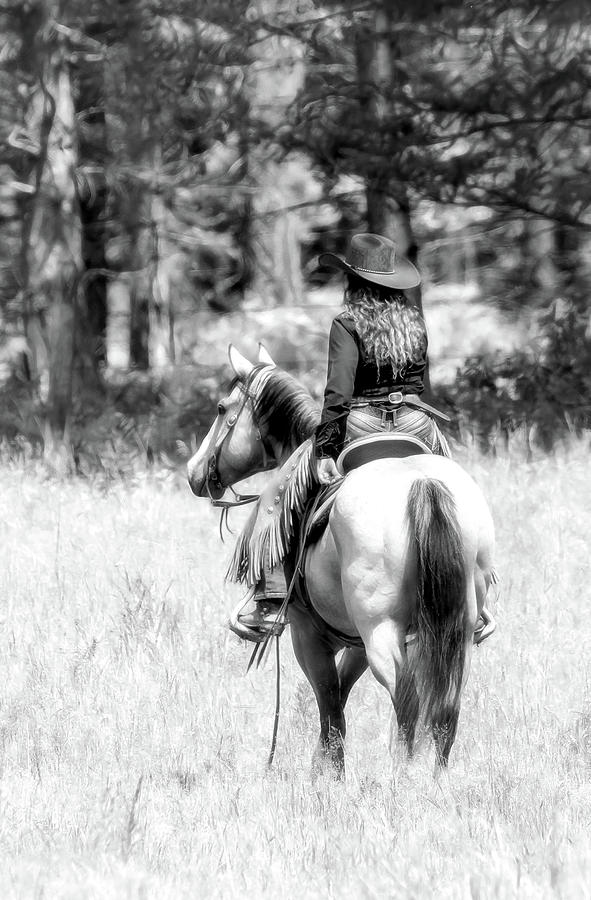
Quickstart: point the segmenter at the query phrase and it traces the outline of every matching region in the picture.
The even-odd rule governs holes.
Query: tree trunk
[[[356,31],[356,55],[360,102],[371,111],[375,134],[374,138],[379,147],[385,121],[389,114],[388,103],[385,95],[395,78],[393,60],[394,48],[390,33],[390,17],[385,9],[375,9]],[[388,236],[399,244],[401,252],[407,255],[413,252],[414,243],[410,221],[410,213],[405,185],[395,178],[395,173],[384,174],[384,167],[379,162],[373,171],[368,171],[366,178],[367,224],[370,231]]]
[[[107,284],[106,239],[108,193],[104,171],[107,157],[105,111],[105,96],[103,62],[78,66],[78,81],[77,114],[82,120],[79,154],[81,164],[86,166],[80,196],[82,232],[82,254],[85,269],[81,294],[81,320],[77,335],[77,355],[79,362],[78,378],[81,384],[93,390],[102,389],[101,369],[106,364],[107,328]]]
[[[560,274],[556,262],[556,226],[551,222],[539,217],[524,218],[518,223],[512,226],[507,239],[512,240],[517,264],[520,270],[520,285],[534,297],[537,306],[546,307],[555,299],[560,290]]]
[[[35,189],[24,224],[23,237],[24,277],[30,308],[29,331],[34,330],[31,320],[36,319],[46,347],[47,377],[43,379],[44,419],[43,430],[45,458],[62,469],[70,467],[72,455],[69,438],[74,362],[74,345],[78,306],[79,283],[82,270],[81,226],[75,179],[77,156],[74,109],[69,68],[65,46],[50,26],[51,8],[48,3],[44,9],[45,19],[37,24],[31,51],[37,86],[28,109],[27,130],[39,147],[35,174]]]
[[[387,93],[396,77],[394,62],[396,50],[393,35],[391,9],[384,3],[383,8],[376,8],[358,28],[356,36],[356,56],[360,101],[370,109],[375,126],[375,141],[379,144],[389,113]],[[369,171],[366,178],[367,226],[369,232],[383,235],[395,241],[399,252],[417,264],[418,250],[411,225],[410,206],[406,185],[396,176],[394,159],[392,171],[386,174],[383,165],[377,165],[375,172]],[[423,315],[422,293],[420,287],[406,291]],[[431,392],[428,366],[425,375],[425,390]]]
[[[580,245],[581,239],[576,229],[568,226],[558,225],[555,230],[555,252],[554,257],[559,276],[559,290],[580,306],[581,302],[586,309],[588,303],[586,291],[581,291],[579,282],[581,259]]]
[[[240,157],[237,169],[237,183],[242,191],[241,204],[237,217],[236,240],[242,256],[242,274],[238,285],[244,298],[253,283],[256,264],[256,257],[254,245],[253,195],[253,187],[251,183],[251,155],[252,151],[250,137],[250,100],[247,74],[240,98],[239,113],[239,129],[238,140]]]
[[[167,208],[161,194],[153,193],[151,201],[152,247],[150,273],[150,295],[152,299],[152,312],[150,324],[150,348],[149,352],[151,364],[160,366],[175,363],[176,357],[173,299],[174,292],[171,288],[171,277],[174,255],[174,246],[167,240]],[[182,272],[182,262],[179,267]]]
[[[75,311],[76,305],[71,296],[72,286],[56,284],[48,312],[46,333],[49,350],[49,380],[46,413],[43,430],[45,460],[58,470],[64,473],[71,468],[70,421],[72,402],[74,363]]]
[[[150,353],[149,349],[150,339],[150,308],[146,278],[139,272],[134,272],[131,276],[132,280],[130,294],[130,365],[134,368],[145,371],[150,368]]]
[[[303,304],[304,290],[301,256],[301,229],[297,213],[289,210],[281,210],[269,221],[273,230],[272,239],[273,254],[272,258],[273,270],[274,293],[280,305],[289,306],[297,306]],[[277,198],[280,204],[285,205],[289,204],[289,198],[284,194]]]
[[[141,184],[130,184],[121,214],[124,229],[129,237],[127,256],[123,263],[123,267],[129,288],[129,361],[132,368],[147,371],[150,367],[150,320],[152,305],[154,249],[154,237],[149,226],[151,219],[151,196],[148,186]]]
[[[263,141],[252,147],[249,143],[249,118],[262,119],[270,131],[279,128],[284,119],[289,104],[295,97],[304,77],[304,67],[298,68],[293,64],[302,52],[300,43],[261,29],[256,47],[258,63],[264,58],[265,65],[255,64],[249,68],[244,82],[241,139],[242,175],[245,186],[244,224],[248,227],[247,268],[247,286],[263,301],[285,306],[302,305],[304,298],[301,252],[303,233],[302,223],[297,211],[289,208],[299,200],[298,188],[292,184],[288,163],[277,163]],[[287,0],[250,0],[249,13],[261,21],[273,21],[278,14],[286,13],[293,8]]]

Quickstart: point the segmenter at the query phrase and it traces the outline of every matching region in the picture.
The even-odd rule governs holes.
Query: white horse
[[[379,459],[353,470],[343,479],[324,531],[305,556],[305,597],[299,592],[290,606],[290,623],[295,654],[314,691],[319,709],[321,730],[316,760],[329,759],[338,770],[343,771],[344,707],[352,686],[369,665],[375,677],[389,691],[408,753],[412,754],[419,716],[432,731],[439,765],[446,765],[457,732],[461,692],[469,672],[475,624],[493,578],[494,530],[490,510],[478,485],[456,462],[442,456],[418,455],[400,459]],[[310,395],[290,376],[276,367],[264,348],[255,366],[231,347],[229,354],[235,378],[226,397],[219,402],[217,419],[188,465],[189,484],[196,496],[218,498],[228,486],[256,472],[281,466],[314,430],[320,414]],[[287,576],[291,577],[295,563],[293,551],[285,560]],[[346,648],[337,667],[335,656],[341,648]]]

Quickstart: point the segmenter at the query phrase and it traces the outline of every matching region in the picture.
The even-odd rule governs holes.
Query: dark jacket
[[[327,383],[324,394],[324,403],[320,423],[316,430],[315,453],[318,458],[331,457],[335,460],[343,448],[346,432],[346,425],[353,398],[383,397],[392,391],[401,391],[407,394],[421,394],[424,388],[423,378],[427,360],[427,336],[425,331],[424,350],[420,360],[416,362],[410,362],[396,376],[390,363],[382,363],[378,366],[375,360],[369,358],[357,333],[352,319],[343,312],[333,320],[329,338]]]

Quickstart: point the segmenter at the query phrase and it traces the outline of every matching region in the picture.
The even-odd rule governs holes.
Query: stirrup
[[[490,612],[483,607],[479,619],[482,620],[482,626],[477,622],[473,637],[473,641],[475,645],[479,645],[485,640],[493,634],[496,629],[496,621]]]
[[[254,592],[249,591],[247,595],[241,599],[232,612],[228,624],[229,629],[242,639],[257,643],[264,641],[269,636],[280,636],[288,622],[286,612],[281,613],[281,602],[267,615],[259,611],[258,605],[253,614],[241,613],[250,602],[266,602],[254,600]]]
[[[238,615],[238,622],[243,626],[255,632],[262,633],[265,637],[269,635],[278,636],[282,633],[288,621],[287,615],[283,600],[277,603],[263,599],[257,601],[255,599],[256,607],[254,611]]]
[[[482,624],[477,623],[478,627],[474,629],[473,640],[474,645],[478,645],[492,635],[496,629],[496,621],[492,615],[488,610],[483,609],[481,613],[478,621],[482,620]],[[405,646],[416,642],[418,638],[417,631],[407,632],[405,639]]]
[[[262,642],[265,638],[265,634],[253,630],[242,624],[239,620],[239,615],[247,604],[253,600],[254,592],[249,591],[246,596],[241,599],[233,609],[228,620],[228,628],[241,639],[257,643]]]

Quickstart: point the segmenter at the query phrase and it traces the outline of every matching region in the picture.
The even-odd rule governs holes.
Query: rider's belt
[[[416,394],[405,394],[400,391],[396,391],[388,394],[388,395],[375,398],[354,398],[351,404],[351,409],[356,409],[363,408],[367,414],[374,415],[377,417],[382,417],[383,410],[375,407],[382,407],[387,411],[395,410],[402,406],[407,406],[421,410],[430,415],[447,422],[451,421],[450,417],[421,400]]]

